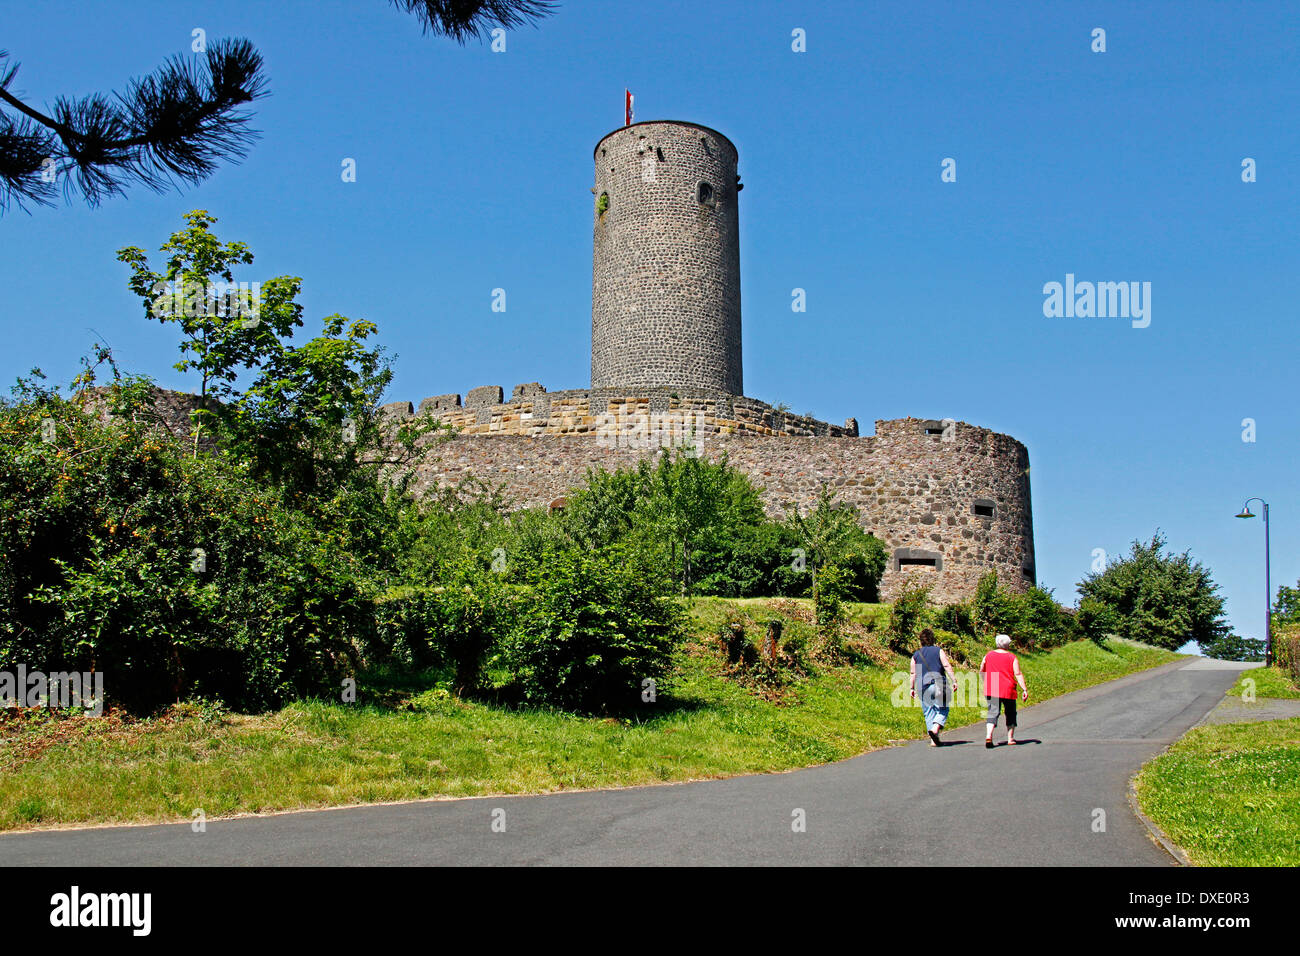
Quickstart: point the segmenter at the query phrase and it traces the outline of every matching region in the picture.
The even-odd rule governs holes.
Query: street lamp
[[[1241,512],[1235,517],[1246,519],[1256,517],[1250,511],[1248,506],[1251,501],[1260,501],[1263,506],[1263,520],[1265,531],[1266,606],[1266,666],[1270,666],[1273,659],[1271,633],[1271,592],[1269,542],[1269,505],[1261,498],[1253,497],[1246,500]]]

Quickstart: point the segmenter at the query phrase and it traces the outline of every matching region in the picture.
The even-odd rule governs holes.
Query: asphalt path
[[[1169,664],[1021,709],[1018,746],[983,747],[983,724],[945,734],[946,746],[935,749],[920,741],[805,770],[682,784],[531,796],[440,800],[212,820],[197,834],[189,823],[29,832],[0,836],[0,865],[20,865],[881,865],[1172,865],[1175,859],[1153,840],[1129,804],[1129,780],[1140,767],[1212,711],[1246,665],[1195,659]],[[994,741],[1006,739],[1000,725]]]

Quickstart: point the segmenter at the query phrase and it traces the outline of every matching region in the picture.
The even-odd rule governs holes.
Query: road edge
[[[1152,820],[1141,810],[1136,789],[1136,780],[1147,764],[1143,765],[1128,781],[1127,795],[1130,808],[1139,821],[1145,825],[1149,838],[1158,846],[1167,852],[1178,866],[1194,867],[1195,865],[1183,850]],[[1150,760],[1157,759],[1169,750],[1168,746]]]

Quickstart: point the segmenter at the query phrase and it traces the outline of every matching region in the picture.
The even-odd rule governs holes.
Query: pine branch
[[[9,89],[19,65],[7,65],[7,54],[0,50],[0,212],[28,201],[50,206],[61,179],[66,200],[77,189],[92,208],[105,198],[121,194],[133,182],[157,192],[179,183],[194,185],[209,177],[221,162],[240,162],[258,134],[247,125],[251,115],[243,106],[267,94],[262,57],[246,39],[230,39],[213,42],[203,59],[175,56],[145,78],[131,81],[125,93],[57,99],[49,116],[20,101]],[[20,115],[8,114],[5,106]]]
[[[422,24],[422,31],[438,36],[447,36],[462,44],[472,37],[481,39],[496,27],[510,29],[527,24],[535,25],[535,21],[551,13],[555,5],[551,0],[389,0],[393,5],[406,12],[415,14]]]

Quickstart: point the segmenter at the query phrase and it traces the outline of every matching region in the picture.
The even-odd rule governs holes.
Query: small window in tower
[[[707,205],[712,205],[714,200],[714,192],[712,187],[709,183],[701,181],[698,185],[697,192],[697,198],[699,203]]]
[[[656,146],[656,154],[658,161],[662,162],[664,161],[664,157],[662,149]]]
[[[930,568],[940,572],[943,567],[942,555],[937,552],[916,548],[899,548],[894,551],[894,570],[899,571],[911,567]]]
[[[996,510],[995,504],[992,500],[980,498],[973,501],[972,511],[974,515],[987,518],[993,518]]]

